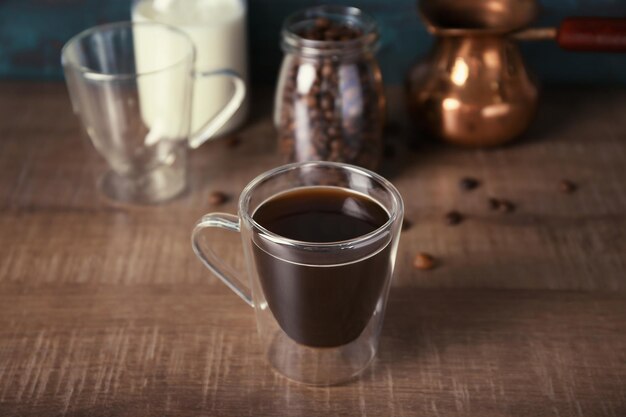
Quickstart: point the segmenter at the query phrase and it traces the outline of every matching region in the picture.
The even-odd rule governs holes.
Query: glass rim
[[[66,42],[61,51],[61,62],[63,67],[69,67],[79,72],[87,78],[99,80],[130,80],[167,71],[177,67],[181,65],[191,58],[191,63],[194,63],[196,51],[195,46],[191,38],[183,31],[175,27],[168,24],[157,22],[143,22],[122,21],[99,25],[88,28],[75,35]],[[154,27],[167,30],[183,39],[188,44],[189,48],[188,53],[184,53],[182,57],[170,64],[154,69],[140,72],[124,73],[115,74],[97,71],[83,65],[77,63],[68,57],[68,49],[73,45],[97,33],[101,33],[108,30],[115,30],[133,28],[136,27]]]
[[[292,163],[280,166],[260,174],[245,187],[240,195],[238,207],[240,217],[260,232],[262,237],[266,238],[273,243],[295,247],[304,247],[314,249],[347,249],[375,239],[390,229],[397,220],[400,213],[404,212],[404,205],[401,195],[397,189],[389,180],[374,172],[364,168],[344,163],[324,161],[309,161]],[[372,231],[348,240],[329,242],[311,242],[288,238],[270,231],[253,219],[248,210],[252,192],[263,182],[286,172],[303,168],[305,167],[326,167],[337,168],[359,174],[378,182],[392,196],[393,206],[389,213],[389,219],[382,225]],[[379,204],[375,198],[370,197]]]

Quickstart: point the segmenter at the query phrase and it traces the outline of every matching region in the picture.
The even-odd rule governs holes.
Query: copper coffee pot
[[[418,125],[428,133],[449,142],[469,146],[490,146],[505,143],[520,135],[529,125],[535,113],[539,94],[538,86],[528,72],[515,40],[555,39],[562,48],[572,50],[626,52],[626,19],[600,18],[569,18],[564,20],[558,28],[534,28],[521,30],[534,20],[538,10],[535,0],[427,0],[419,2],[419,9],[428,29],[437,38],[429,56],[410,70],[407,83],[409,112]]]

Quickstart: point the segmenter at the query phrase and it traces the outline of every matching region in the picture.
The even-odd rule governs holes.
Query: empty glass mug
[[[291,164],[276,168],[259,176],[246,186],[239,199],[237,215],[218,213],[207,214],[198,221],[192,233],[192,249],[206,267],[255,310],[257,328],[263,350],[272,367],[292,380],[314,385],[330,385],[347,381],[362,372],[375,357],[394,266],[403,216],[403,204],[400,194],[390,182],[371,171],[343,163],[312,161]],[[270,231],[260,213],[266,211],[280,196],[301,195],[320,191],[350,194],[358,198],[345,200],[344,207],[349,212],[357,199],[374,205],[384,214],[380,226],[348,240],[334,241],[301,241]],[[248,277],[241,277],[212,250],[208,231],[212,228],[220,228],[241,233]],[[321,221],[313,227],[325,228],[325,222]]]
[[[142,23],[120,22],[91,28],[72,38],[62,49],[62,63],[74,111],[80,118],[94,147],[107,162],[109,169],[99,180],[102,192],[113,200],[143,204],[157,203],[175,197],[187,187],[187,147],[196,148],[214,135],[239,108],[245,96],[245,84],[237,74],[227,69],[207,72],[194,72],[195,48],[189,37],[178,29],[159,23]],[[211,77],[228,77],[235,87],[233,96],[220,112],[195,132],[190,132],[190,125],[193,85]]]

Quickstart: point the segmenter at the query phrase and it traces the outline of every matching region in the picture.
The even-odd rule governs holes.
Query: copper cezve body
[[[519,136],[529,125],[536,111],[539,94],[538,85],[527,69],[515,39],[556,39],[560,46],[569,49],[599,50],[617,52],[626,49],[626,27],[624,19],[568,19],[558,28],[535,28],[519,31],[532,22],[538,11],[535,0],[432,0],[419,2],[420,12],[429,30],[436,38],[430,54],[412,68],[408,75],[407,96],[409,110],[417,125],[429,134],[452,143],[469,146],[490,146],[504,143]]]

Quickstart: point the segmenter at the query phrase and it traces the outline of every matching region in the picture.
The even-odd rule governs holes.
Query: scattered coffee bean
[[[474,178],[468,177],[466,177],[461,179],[460,184],[461,189],[469,191],[470,190],[472,190],[476,188],[480,185],[480,181]]]
[[[456,225],[462,222],[464,218],[462,214],[456,211],[450,211],[445,216],[447,224],[452,225]]]
[[[329,48],[338,49],[341,42],[351,41],[355,44],[341,46],[351,58],[345,60],[343,54],[329,56],[322,54],[317,58],[303,57],[297,53],[287,53],[281,72],[276,102],[278,114],[279,148],[287,161],[323,160],[350,163],[372,169],[377,168],[383,155],[382,137],[384,113],[384,99],[379,67],[372,53],[359,42],[353,42],[362,36],[363,32],[360,28],[334,20],[322,17],[302,23],[304,28],[295,33],[305,39],[323,41],[314,47],[322,51]],[[298,81],[304,74],[311,83],[307,91],[302,91]]]
[[[561,192],[568,194],[575,192],[578,188],[576,184],[568,180],[561,180],[559,184],[559,188]]]
[[[226,142],[226,146],[229,148],[234,148],[238,147],[241,144],[241,140],[239,136],[231,136],[227,138]]]
[[[223,192],[219,191],[214,191],[209,194],[208,201],[209,204],[215,206],[221,205],[228,201],[229,198],[228,195]]]
[[[489,206],[491,210],[497,210],[506,213],[513,212],[516,208],[516,207],[511,201],[503,199],[490,198],[488,201],[489,202]]]
[[[435,266],[435,262],[434,258],[430,255],[426,253],[417,253],[415,257],[413,262],[413,266],[417,269],[423,270],[427,270],[431,269]]]
[[[403,220],[402,227],[402,231],[404,231],[409,230],[412,226],[412,222],[408,219],[405,217]]]
[[[514,211],[516,207],[513,203],[507,200],[499,200],[499,203],[498,210],[504,213],[508,213]]]
[[[488,202],[489,204],[489,208],[492,210],[498,210],[500,205],[500,200],[499,200],[495,198],[489,198]]]

